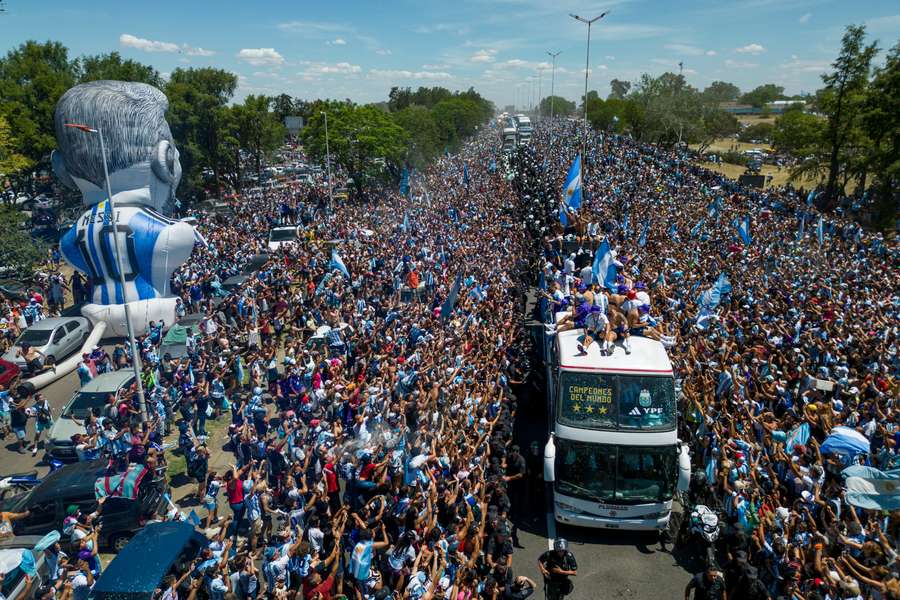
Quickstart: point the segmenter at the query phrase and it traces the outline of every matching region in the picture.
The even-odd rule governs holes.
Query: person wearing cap
[[[553,541],[553,549],[545,551],[538,559],[538,567],[544,579],[545,587],[545,595],[548,600],[561,600],[574,590],[574,585],[570,578],[577,576],[577,563],[573,554],[569,551],[567,539],[558,538]]]

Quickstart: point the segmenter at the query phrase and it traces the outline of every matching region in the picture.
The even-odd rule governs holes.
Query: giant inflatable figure
[[[64,184],[81,192],[86,210],[60,241],[62,254],[71,265],[88,276],[92,292],[91,301],[82,308],[82,314],[93,322],[106,322],[108,335],[126,335],[124,305],[129,303],[135,334],[145,333],[150,321],[174,322],[175,300],[170,291],[170,275],[190,257],[195,238],[192,225],[165,217],[174,204],[174,194],[181,177],[181,165],[165,115],[168,105],[166,95],[150,85],[116,81],[94,81],[73,87],[60,98],[55,111],[55,130],[59,147],[51,156],[54,172]],[[117,232],[107,196],[99,135],[66,126],[75,123],[101,130],[105,144],[111,190],[118,219]],[[124,290],[120,282],[113,235],[119,236],[125,282]]]

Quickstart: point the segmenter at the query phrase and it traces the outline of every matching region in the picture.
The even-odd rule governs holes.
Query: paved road
[[[558,535],[567,539],[579,565],[579,574],[575,579],[575,590],[568,598],[574,600],[638,599],[645,600],[669,600],[680,597],[692,574],[679,565],[679,558],[661,547],[655,534],[600,531],[559,526]],[[548,548],[544,524],[539,521],[532,530],[526,531],[520,528],[519,537],[523,549],[516,549],[513,558],[513,573],[528,576],[541,586],[541,578],[536,563],[537,557]],[[543,597],[540,590],[535,597]]]
[[[39,446],[39,451],[37,457],[32,457],[31,453],[20,454],[16,452],[17,445],[13,433],[5,438],[0,446],[0,474],[25,471],[37,469],[41,475],[47,472],[47,466],[37,463],[43,458],[43,442]],[[63,406],[70,400],[73,394],[80,387],[77,372],[73,372],[40,390],[50,402],[54,417],[59,415]],[[29,448],[34,435],[34,419],[29,419],[27,430]],[[44,432],[44,439],[48,432]],[[109,347],[110,353],[113,347]]]

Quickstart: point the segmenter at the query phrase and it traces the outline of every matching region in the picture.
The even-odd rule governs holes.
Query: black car
[[[192,562],[209,543],[205,537],[197,532],[191,524],[184,522],[150,523],[110,562],[92,588],[89,598],[93,600],[150,600],[161,586],[163,578],[169,574],[179,575],[190,568]]]
[[[16,279],[2,279],[0,282],[0,294],[11,300],[27,302],[30,298],[30,291],[38,288],[24,281]]]
[[[255,254],[248,259],[241,271],[241,275],[252,275],[260,271],[270,259],[270,255],[266,253],[259,254]]]
[[[97,480],[105,476],[108,462],[104,459],[67,465],[49,474],[39,485],[28,492],[7,500],[3,505],[2,511],[19,512],[31,511],[27,517],[13,521],[15,535],[42,535],[54,530],[61,530],[69,506],[77,506],[85,515],[98,509],[95,491]],[[119,552],[148,521],[167,506],[163,495],[167,490],[165,478],[153,473],[147,473],[140,482],[136,500],[131,500],[112,496],[104,502],[100,518],[100,544]]]

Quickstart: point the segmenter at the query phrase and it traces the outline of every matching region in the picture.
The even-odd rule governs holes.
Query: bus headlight
[[[561,509],[564,510],[572,512],[581,512],[576,507],[562,502],[556,502],[556,506]]]

